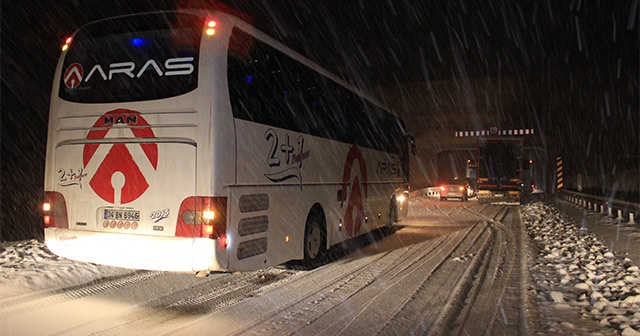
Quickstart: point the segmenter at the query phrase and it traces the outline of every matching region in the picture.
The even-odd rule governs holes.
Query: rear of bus
[[[216,77],[216,72],[224,67],[225,42],[214,43],[213,39],[224,37],[216,31],[219,22],[206,15],[183,13],[152,13],[104,20],[85,25],[66,41],[55,74],[51,99],[46,163],[44,217],[46,244],[52,252],[71,259],[120,267],[185,272],[225,269],[228,265],[226,232],[227,196],[213,176],[233,178],[231,165],[214,166],[212,162],[233,162],[228,156],[234,140],[231,114],[211,114],[224,100],[214,93],[215,81],[202,79]],[[212,144],[212,135],[216,131],[221,141]]]

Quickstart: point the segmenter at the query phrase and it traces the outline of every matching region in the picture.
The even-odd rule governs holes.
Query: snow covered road
[[[619,265],[627,276],[626,297],[620,291],[596,306],[574,294],[581,276],[576,273],[568,280],[559,277],[558,266],[583,265],[553,257],[551,243],[568,238],[562,236],[537,238],[540,225],[559,235],[571,224],[561,218],[553,206],[540,203],[520,207],[512,205],[480,205],[473,202],[436,202],[421,197],[413,201],[411,214],[393,234],[380,234],[357,240],[349,248],[332,250],[335,261],[311,271],[274,268],[259,271],[229,274],[212,274],[206,278],[196,278],[192,275],[157,272],[139,272],[73,262],[51,255],[40,242],[3,243],[6,249],[0,257],[0,289],[3,294],[0,304],[0,335],[83,335],[92,334],[111,335],[206,334],[217,335],[240,334],[362,335],[417,334],[553,334],[582,333],[585,328],[592,333],[634,335],[640,324],[640,314],[632,314],[640,303],[640,284],[634,286],[633,267],[620,258]],[[595,285],[582,290],[586,296],[596,292]],[[594,307],[601,308],[601,315],[590,314]],[[562,229],[554,230],[550,224],[559,222]]]

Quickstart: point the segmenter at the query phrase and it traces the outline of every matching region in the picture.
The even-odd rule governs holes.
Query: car
[[[453,179],[439,186],[440,200],[442,201],[453,198],[457,198],[464,202],[472,195],[472,189],[468,183],[464,180],[458,179]]]

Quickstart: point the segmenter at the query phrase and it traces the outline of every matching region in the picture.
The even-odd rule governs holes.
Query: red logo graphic
[[[351,186],[345,216],[345,225],[348,236],[355,236],[360,230],[361,226],[364,221],[364,211],[361,187],[361,182],[356,174],[351,183],[351,175],[353,168],[353,164],[357,159],[360,175],[364,191],[364,196],[366,199],[368,191],[366,165],[364,158],[359,147],[354,144],[349,151],[345,164],[343,176],[343,186],[342,191],[345,196],[349,185]]]
[[[125,204],[136,200],[148,189],[149,185],[144,175],[125,144],[118,143],[114,144],[85,144],[83,152],[83,162],[85,169],[100,146],[112,146],[94,173],[89,183],[91,187],[98,196],[107,202]],[[93,126],[94,130],[88,132],[87,139],[103,139],[114,124],[122,124],[138,126],[130,129],[136,138],[156,138],[148,123],[142,117],[139,112],[125,109],[118,109],[105,113]],[[128,146],[140,146],[153,169],[157,171],[158,151],[157,143],[142,143],[140,144],[132,144]],[[116,190],[111,179],[118,172],[124,176],[124,183],[119,191],[120,199],[116,201]]]
[[[73,89],[79,86],[83,77],[83,67],[78,63],[72,63],[66,70],[63,77],[64,81],[66,87]]]

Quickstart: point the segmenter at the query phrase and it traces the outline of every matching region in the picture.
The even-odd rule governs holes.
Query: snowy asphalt
[[[637,259],[640,247],[640,230],[637,225],[616,221],[598,214],[594,214],[563,201],[553,202],[537,202],[521,206],[520,210],[522,222],[526,228],[529,254],[528,258],[530,283],[528,289],[532,304],[531,311],[536,314],[534,333],[541,335],[640,335],[640,272]],[[38,297],[39,293],[50,292],[108,277],[117,277],[132,271],[121,269],[75,262],[52,255],[40,241],[32,240],[20,242],[2,242],[4,249],[0,255],[0,289],[3,294],[0,305],[11,304],[15,301]],[[1,335],[8,331],[0,329]]]

